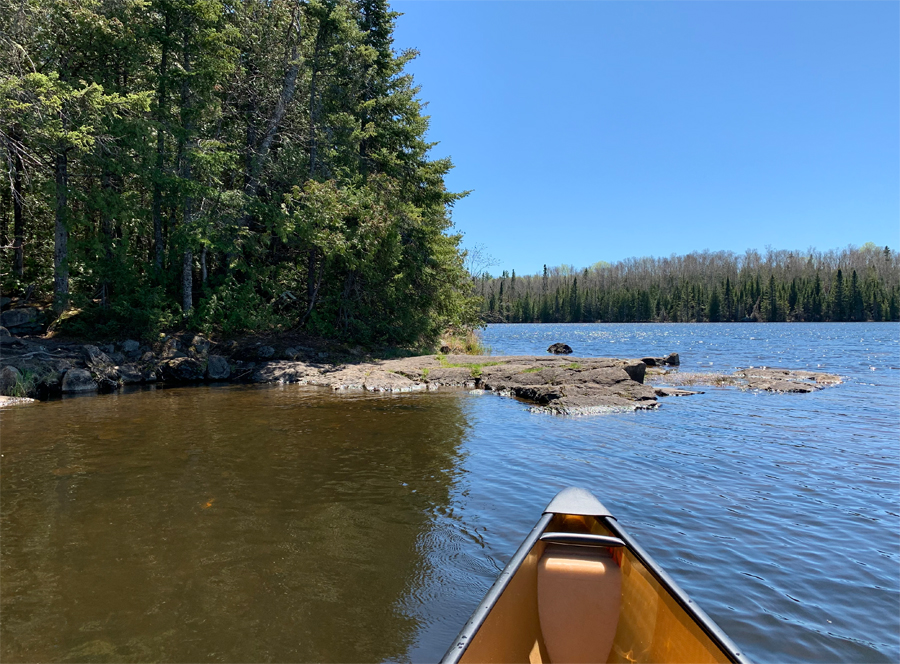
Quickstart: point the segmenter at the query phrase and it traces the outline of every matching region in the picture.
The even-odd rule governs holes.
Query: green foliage
[[[304,328],[309,333],[373,344],[428,346],[449,326],[470,327],[478,321],[478,304],[450,220],[450,209],[464,194],[448,193],[443,182],[452,162],[429,157],[428,124],[413,78],[404,69],[415,53],[392,50],[394,14],[383,0],[245,0],[237,4],[216,0],[24,0],[0,16],[0,124],[8,166],[25,182],[22,197],[3,196],[6,217],[13,199],[25,202],[24,270],[0,275],[5,292],[16,292],[33,283],[44,297],[55,295],[79,310],[59,327],[83,335],[153,335],[161,329],[184,326],[224,334]]]
[[[8,396],[23,398],[33,395],[39,380],[36,372],[24,368],[16,377],[15,384],[10,387]]]
[[[484,367],[494,366],[502,364],[501,362],[466,363],[453,363],[449,362],[446,355],[438,355],[436,359],[438,359],[442,368],[464,368],[469,369],[473,377],[480,377]]]
[[[223,284],[214,290],[209,296],[202,299],[191,321],[194,326],[207,334],[218,334],[230,336],[248,332],[274,332],[286,329],[290,323],[290,318],[278,312],[278,299],[266,300],[253,282],[238,283],[233,277],[228,277]]]

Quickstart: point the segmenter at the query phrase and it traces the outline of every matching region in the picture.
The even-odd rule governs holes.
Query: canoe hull
[[[446,664],[484,662],[528,662],[534,664],[553,661],[547,645],[580,638],[594,638],[596,632],[606,630],[614,634],[605,662],[748,662],[734,644],[625,531],[599,502],[584,490],[566,490],[554,499],[464,627],[441,661]],[[589,544],[618,540],[618,544],[604,550],[606,565],[611,555],[620,569],[620,597],[613,597],[617,585],[597,586],[611,597],[599,598],[600,604],[615,605],[618,616],[609,617],[595,608],[584,609],[597,613],[592,630],[585,630],[584,622],[551,620],[546,617],[559,609],[544,607],[544,617],[541,621],[541,602],[547,603],[550,592],[538,596],[540,562],[566,548],[563,544],[545,542],[565,541],[567,533],[575,543],[580,536]],[[574,650],[565,651],[555,646],[557,652],[579,652]],[[573,594],[573,603],[581,600]]]

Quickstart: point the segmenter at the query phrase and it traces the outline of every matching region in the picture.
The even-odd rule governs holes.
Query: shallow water
[[[683,370],[725,370],[750,364],[818,369],[846,376],[842,386],[807,395],[778,395],[709,388],[704,395],[666,400],[657,412],[566,418],[532,414],[515,399],[453,391],[395,396],[343,395],[297,386],[234,386],[163,389],[63,400],[2,411],[0,478],[0,658],[4,661],[434,661],[443,652],[554,493],[567,484],[590,487],[620,521],[750,657],[758,661],[897,661],[900,657],[900,549],[898,420],[900,328],[897,324],[679,325],[497,325],[484,332],[495,354],[542,353],[551,342],[564,341],[580,355],[625,357],[680,352]]]

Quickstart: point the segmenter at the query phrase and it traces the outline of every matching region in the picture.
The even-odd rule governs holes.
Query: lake
[[[543,354],[553,342],[568,342],[579,356],[631,357],[679,352],[684,371],[722,371],[761,365],[818,370],[845,376],[845,384],[810,394],[774,394],[706,387],[704,395],[663,399],[660,410],[572,418],[535,414],[516,399],[451,390],[398,395],[340,394],[309,387],[219,385],[157,389],[72,398],[4,410],[0,416],[0,658],[4,661],[216,661],[429,662],[439,658],[554,494],[569,484],[588,488],[752,659],[762,662],[890,662],[900,660],[900,421],[900,324],[747,324],[668,324],[490,325],[482,335],[495,354]]]

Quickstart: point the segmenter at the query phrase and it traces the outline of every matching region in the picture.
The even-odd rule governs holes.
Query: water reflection
[[[416,618],[404,609],[404,600],[428,569],[416,542],[429,531],[434,513],[445,514],[467,425],[459,394],[406,395],[401,398],[336,395],[292,386],[259,388],[231,387],[162,390],[66,400],[2,413],[2,658],[6,661],[371,661],[404,659],[417,628]]]

